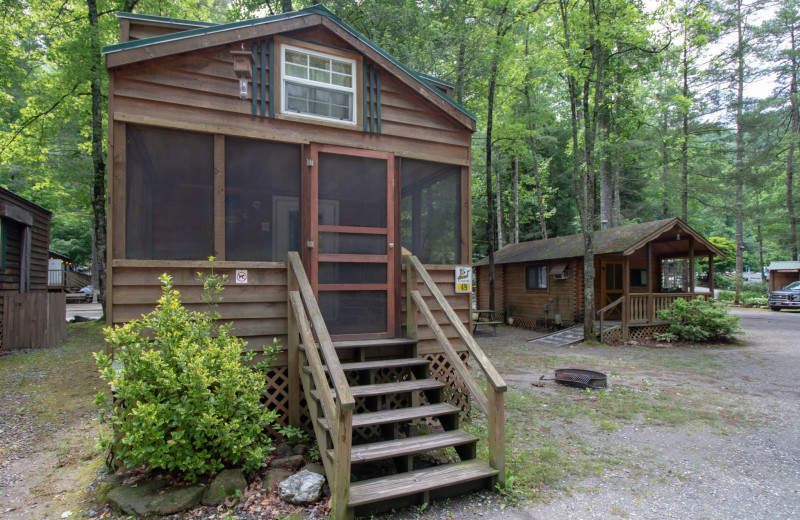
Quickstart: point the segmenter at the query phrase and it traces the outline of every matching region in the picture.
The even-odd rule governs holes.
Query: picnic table
[[[496,329],[497,325],[501,325],[503,322],[497,320],[496,315],[497,314],[494,310],[478,309],[473,311],[477,316],[476,320],[473,323],[473,336],[479,326],[492,326],[494,334],[496,335]]]

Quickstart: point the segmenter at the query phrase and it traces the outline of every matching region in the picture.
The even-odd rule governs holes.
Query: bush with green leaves
[[[278,348],[276,344],[267,349],[265,361],[253,366],[253,354],[243,354],[244,341],[231,334],[230,324],[218,325],[215,307],[225,279],[213,273],[202,278],[205,287],[204,300],[211,305],[207,312],[189,312],[182,304],[179,292],[173,289],[171,277],[165,274],[159,278],[164,284],[163,293],[154,311],[138,320],[104,330],[106,340],[113,350],[113,358],[101,352],[95,355],[102,378],[111,385],[112,394],[98,393],[97,401],[114,430],[112,438],[100,438],[104,448],[110,448],[114,456],[127,467],[176,471],[192,481],[234,465],[250,471],[260,468],[273,448],[266,428],[274,423],[277,414],[266,409],[260,402],[265,384],[264,373]]]
[[[667,309],[658,311],[658,318],[669,322],[669,328],[666,333],[653,335],[657,340],[670,342],[675,341],[701,342],[719,340],[732,340],[736,335],[741,333],[741,328],[739,324],[739,316],[730,314],[722,304],[697,298],[693,300],[676,299]]]

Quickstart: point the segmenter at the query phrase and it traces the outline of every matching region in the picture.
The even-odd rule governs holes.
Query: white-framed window
[[[291,114],[326,121],[357,125],[357,64],[355,60],[323,53],[289,45],[281,45],[281,66],[282,88],[281,111],[285,114]]]
[[[525,275],[525,282],[526,290],[547,289],[547,266],[544,264],[538,264],[536,265],[532,265],[526,266]]]

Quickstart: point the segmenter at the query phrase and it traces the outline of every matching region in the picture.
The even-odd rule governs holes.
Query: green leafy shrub
[[[747,297],[742,300],[745,305],[756,307],[761,306],[766,306],[768,303],[768,298],[764,296],[760,296],[758,297]]]
[[[723,305],[698,298],[690,301],[678,299],[673,302],[668,309],[658,311],[658,318],[669,322],[669,328],[666,333],[653,335],[660,341],[680,341],[699,342],[717,340],[730,340],[737,334],[741,333],[739,322],[739,316],[729,314]]]
[[[274,358],[278,345],[266,350],[266,360],[251,368],[253,354],[243,354],[244,341],[231,334],[230,324],[218,325],[215,304],[219,301],[224,277],[213,274],[202,278],[205,287],[204,300],[210,304],[208,312],[189,312],[182,304],[179,292],[173,289],[171,277],[165,274],[159,278],[164,284],[163,293],[155,310],[141,319],[104,330],[106,341],[113,348],[114,358],[101,353],[95,355],[102,376],[112,387],[114,397],[99,393],[96,400],[114,429],[113,438],[101,438],[102,447],[111,449],[116,458],[128,467],[160,468],[180,472],[193,482],[200,475],[216,473],[227,466],[240,465],[246,471],[253,471],[263,464],[272,447],[266,428],[274,422],[276,414],[263,407],[260,400],[265,384],[264,371]]]

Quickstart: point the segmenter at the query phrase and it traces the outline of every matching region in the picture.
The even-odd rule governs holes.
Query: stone
[[[322,492],[322,488],[325,482],[325,477],[309,471],[301,471],[283,481],[279,486],[279,495],[281,499],[287,502],[298,505],[306,505],[314,503],[320,499]]]
[[[291,455],[291,456],[273,459],[269,464],[269,468],[274,468],[289,469],[295,471],[299,470],[303,466],[305,462],[302,455]]]
[[[320,475],[325,476],[325,471],[323,466],[319,464],[313,463],[307,463],[302,469],[302,471],[309,471]]]
[[[298,444],[293,447],[292,451],[294,455],[303,455],[307,452],[308,448],[305,444]]]
[[[293,447],[286,443],[282,443],[277,446],[275,452],[280,457],[287,457],[293,455]]]
[[[269,469],[267,472],[263,480],[265,490],[270,491],[276,490],[279,484],[294,474],[294,472],[290,470],[278,469]]]
[[[201,500],[202,505],[217,505],[222,503],[227,496],[235,495],[237,490],[244,494],[247,487],[247,482],[241,469],[229,469],[223,471],[216,476],[206,488]]]
[[[127,514],[142,516],[166,515],[192,508],[200,502],[204,489],[199,486],[189,486],[179,487],[163,490],[168,482],[163,480],[150,480],[116,487],[108,492],[107,501],[110,506]]]

